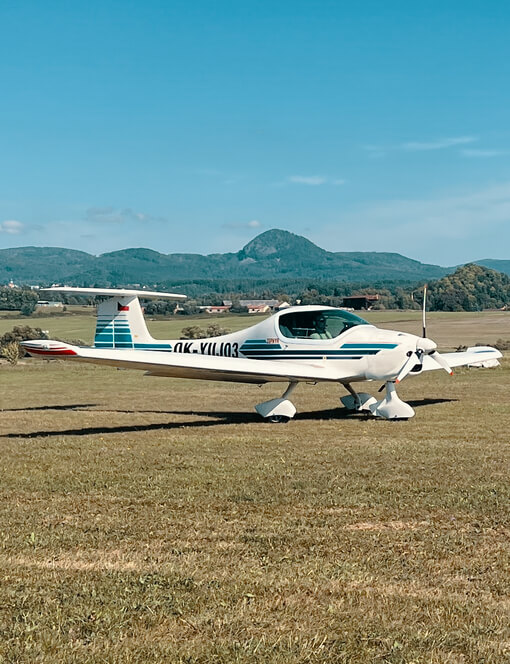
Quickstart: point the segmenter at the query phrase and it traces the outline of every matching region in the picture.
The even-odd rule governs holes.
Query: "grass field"
[[[510,398],[510,360],[497,370],[458,370],[453,379],[440,370],[404,381],[398,393],[416,409],[416,417],[408,422],[377,421],[345,414],[337,399],[343,392],[329,385],[300,385],[293,396],[299,414],[287,426],[259,422],[252,405],[281,393],[277,385],[261,387],[147,378],[138,373],[57,362],[32,361],[16,366],[0,365],[2,397],[0,484],[0,662],[74,663],[97,662],[128,664],[137,662],[228,663],[366,662],[485,664],[510,661]],[[429,335],[447,347],[510,337],[507,314],[430,316]],[[60,336],[92,338],[93,319],[71,317],[36,323]],[[408,312],[383,312],[367,316],[388,326],[417,332],[420,317]],[[157,336],[174,336],[173,322],[157,322],[152,329]],[[227,319],[224,325],[242,327],[252,320]]]

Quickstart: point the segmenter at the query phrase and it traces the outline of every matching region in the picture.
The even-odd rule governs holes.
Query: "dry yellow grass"
[[[275,394],[280,388],[143,378],[139,373],[60,363],[35,362],[15,367],[0,365],[3,413],[0,423],[0,662],[87,662],[278,663],[289,662],[502,663],[510,660],[510,540],[509,497],[510,363],[497,370],[458,370],[454,379],[439,371],[405,381],[398,392],[415,407],[417,417],[407,422],[386,422],[345,415],[337,400],[342,392],[327,385],[301,386],[294,393],[299,415],[286,426],[259,422],[252,405]],[[484,342],[487,329],[474,318],[469,331]],[[441,330],[451,347],[458,341]]]

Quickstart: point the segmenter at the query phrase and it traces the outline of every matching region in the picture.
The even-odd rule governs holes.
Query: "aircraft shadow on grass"
[[[89,403],[85,404],[74,404],[52,405],[37,406],[20,408],[4,408],[0,410],[0,412],[12,412],[35,411],[60,410],[64,411],[67,410],[77,410],[90,408],[98,406],[100,404],[94,404]]]
[[[212,418],[208,420],[197,420],[185,422],[169,422],[146,424],[123,425],[110,427],[106,426],[83,427],[72,429],[48,430],[36,431],[25,433],[10,433],[0,436],[4,438],[16,438],[27,439],[41,437],[64,436],[79,436],[124,433],[194,428],[206,428],[226,425],[255,424],[267,426],[268,422],[261,422],[256,413],[234,412],[185,411],[170,411],[174,415],[179,415],[205,417]],[[318,411],[301,412],[295,420],[299,420],[356,419],[364,422],[369,416],[365,413],[355,413],[345,408],[331,408]],[[87,410],[92,406],[89,412],[105,412],[92,407],[97,404],[78,405],[48,407],[43,409],[53,410]],[[458,399],[440,399],[422,399],[411,402],[414,407],[428,406],[443,403],[454,402]],[[151,413],[165,415],[165,411],[108,409],[108,413],[134,414]],[[42,408],[15,409],[18,410],[38,410]]]

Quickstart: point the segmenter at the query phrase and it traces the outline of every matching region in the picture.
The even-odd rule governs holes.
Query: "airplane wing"
[[[346,381],[353,377],[340,374],[337,366],[319,361],[307,363],[282,360],[261,360],[163,352],[159,351],[101,349],[75,346],[61,342],[45,340],[25,341],[21,344],[30,355],[46,358],[57,358],[129,369],[136,369],[144,371],[149,375],[155,376],[238,382],[259,384],[267,382]]]
[[[499,365],[498,360],[502,357],[502,353],[498,350],[489,346],[476,346],[468,348],[467,351],[447,353],[441,353],[441,357],[445,359],[448,364],[451,368],[470,365],[481,366],[485,365],[481,363],[490,363],[485,366],[495,366]],[[441,366],[430,357],[426,355],[423,358],[423,366],[422,371],[428,371],[442,368]]]

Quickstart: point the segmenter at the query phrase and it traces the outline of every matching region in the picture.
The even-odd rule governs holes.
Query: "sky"
[[[132,247],[147,247],[165,253],[209,253],[237,251],[259,233],[276,227],[304,236],[329,251],[393,251],[427,263],[449,266],[485,258],[510,259],[510,4],[506,2],[459,1],[285,0],[92,0],[75,2],[6,0],[0,6],[0,248],[32,245],[69,247],[97,254]]]

